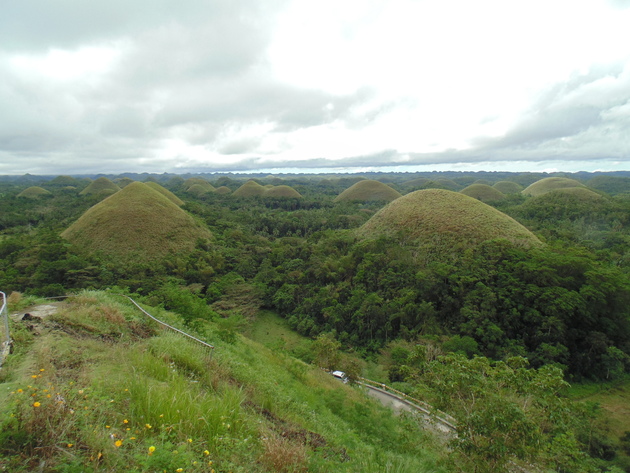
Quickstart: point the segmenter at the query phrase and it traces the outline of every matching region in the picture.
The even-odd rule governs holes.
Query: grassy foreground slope
[[[86,292],[63,303],[57,313],[45,319],[12,324],[16,347],[0,374],[0,468],[7,471],[110,472],[330,472],[445,472],[438,454],[426,452],[433,443],[413,419],[397,419],[387,410],[368,400],[360,390],[344,385],[323,371],[234,334],[227,336],[211,322],[199,322],[196,335],[216,345],[212,358],[204,349],[173,334],[163,332],[123,298],[101,292]],[[173,325],[181,326],[179,316],[153,307],[148,311]]]
[[[533,247],[542,245],[536,236],[515,220],[492,207],[464,194],[440,189],[428,189],[413,192],[393,201],[373,216],[359,229],[359,235],[368,238],[383,236],[400,237],[423,245],[440,246],[473,246],[487,240],[500,238],[509,240],[516,245],[526,247]]]

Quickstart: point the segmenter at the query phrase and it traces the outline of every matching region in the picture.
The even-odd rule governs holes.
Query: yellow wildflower
[[[73,447],[74,444],[70,443],[68,443],[67,446],[69,448]]]
[[[42,369],[39,370],[40,372],[44,372],[46,370],[42,368]]]
[[[147,423],[146,425],[145,423],[145,427],[148,429],[151,429],[152,427],[151,425]]]
[[[180,473],[183,472],[183,468],[180,468],[176,469],[176,472]]]
[[[148,454],[150,455],[154,454],[153,453],[156,449],[156,447],[154,446],[150,446],[148,449]]]
[[[124,419],[123,422],[124,424],[128,424],[129,421],[126,419]]]
[[[121,447],[123,443],[122,440],[118,440],[113,444],[117,447]]]
[[[33,405],[35,407],[40,407],[41,405],[41,403],[39,402],[34,402]]]
[[[192,443],[193,440],[190,438],[188,438],[187,441],[188,443]]]
[[[207,450],[203,450],[205,451],[203,452],[205,456],[207,456],[211,453]]]

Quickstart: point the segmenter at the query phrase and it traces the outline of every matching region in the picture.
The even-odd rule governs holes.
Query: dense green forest
[[[526,365],[529,373],[544,373],[558,383],[553,389],[560,393],[562,383],[599,383],[625,380],[630,372],[630,185],[626,176],[580,174],[552,177],[566,180],[560,187],[526,191],[551,175],[496,173],[429,173],[320,176],[253,176],[261,189],[255,196],[237,192],[252,176],[193,176],[210,184],[207,189],[189,176],[155,175],[108,176],[123,190],[84,191],[93,183],[90,178],[26,176],[0,179],[0,290],[43,296],[56,296],[79,290],[113,288],[142,297],[148,303],[178,312],[193,329],[203,320],[221,320],[244,326],[262,310],[276,311],[297,332],[313,340],[329,340],[360,360],[388,359],[388,380],[442,405],[438,378],[459,377],[456,369],[495,373],[484,389],[495,383],[505,390]],[[197,239],[187,252],[171,251],[158,257],[125,259],[66,239],[61,235],[83,215],[114,192],[124,192],[131,180],[157,183],[185,203],[180,208],[212,236]],[[377,180],[404,196],[427,189],[444,189],[469,195],[491,207],[510,217],[535,235],[540,244],[521,246],[500,235],[479,242],[411,238],[411,226],[389,228],[386,234],[359,232],[372,217],[385,209],[388,203],[361,195],[358,199],[336,200],[340,194],[362,180]],[[601,432],[585,440],[584,426],[571,426],[567,418],[545,432],[575,429],[575,438],[564,440],[607,464],[624,446]],[[435,208],[431,218],[440,218],[437,231],[449,232],[455,216]],[[523,438],[506,440],[505,449],[527,445]],[[293,354],[312,363],[316,355],[302,350]],[[267,192],[288,185],[299,195]],[[488,188],[517,189],[511,193],[481,191]],[[629,471],[630,463],[617,456],[618,465]],[[560,436],[548,441],[559,449]],[[34,185],[47,191],[25,192]],[[571,469],[566,465],[557,471],[592,471]],[[149,221],[146,233],[156,232]]]

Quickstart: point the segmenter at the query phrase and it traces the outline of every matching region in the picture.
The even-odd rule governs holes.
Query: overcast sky
[[[185,172],[425,170],[586,171],[630,170],[630,0],[242,0],[53,0],[3,1],[0,10],[0,174],[57,174],[140,172]]]

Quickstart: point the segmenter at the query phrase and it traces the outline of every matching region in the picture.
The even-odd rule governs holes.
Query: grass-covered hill
[[[515,182],[509,181],[499,181],[492,186],[497,190],[504,194],[517,194],[524,190],[522,186]]]
[[[170,191],[159,184],[158,183],[149,181],[144,184],[157,191],[168,198],[171,201],[177,205],[180,206],[184,205],[184,201],[182,200]]]
[[[456,247],[465,247],[478,244],[484,241],[495,239],[506,239],[519,246],[533,247],[542,245],[537,237],[515,220],[490,206],[463,194],[441,189],[428,189],[413,192],[393,201],[370,218],[359,230],[359,235],[366,238],[375,238],[381,236],[390,236],[416,242],[423,246]]]
[[[338,195],[334,200],[336,202],[368,202],[375,201],[390,202],[402,196],[400,193],[391,187],[381,182],[373,180],[363,180],[356,183]]]
[[[594,220],[598,221],[612,209],[613,203],[610,198],[601,195],[585,187],[574,187],[555,190],[529,199],[518,208],[517,213],[525,218],[544,222],[565,220],[563,219],[576,220],[584,219],[589,222]]]
[[[81,188],[84,184],[81,181],[74,177],[65,175],[60,175],[51,180],[48,185],[55,187],[62,187],[71,186],[76,187],[80,186]]]
[[[225,186],[221,186],[217,188],[216,189],[216,193],[222,195],[231,194],[232,192],[232,191],[229,187]]]
[[[388,410],[371,400],[360,390],[344,384],[325,372],[281,352],[276,352],[208,321],[199,321],[194,335],[216,346],[212,354],[197,344],[171,332],[165,332],[124,298],[101,292],[85,292],[60,304],[56,314],[12,324],[16,347],[0,374],[0,470],[15,472],[119,472],[276,473],[303,472],[320,473],[425,472],[447,473],[444,456],[428,433],[411,417],[398,419]],[[148,306],[149,313],[190,333],[176,314]]]
[[[49,195],[53,194],[51,192],[41,187],[37,186],[32,186],[27,188],[18,194],[17,197],[33,199],[39,198],[43,196]]]
[[[302,195],[298,192],[292,187],[287,185],[279,185],[277,186],[273,186],[267,189],[263,195],[263,197],[274,198],[302,198]]]
[[[263,186],[253,180],[249,180],[233,192],[232,195],[238,197],[252,197],[263,196],[267,189]]]
[[[196,194],[201,194],[200,190],[202,189],[205,191],[202,193],[211,192],[215,192],[215,187],[208,181],[204,179],[198,178],[189,178],[184,181],[184,186],[187,191]]]
[[[119,191],[120,187],[116,185],[113,181],[105,177],[99,177],[99,178],[90,183],[87,187],[80,192],[80,195],[88,195],[105,196],[113,194]]]
[[[170,254],[185,254],[193,249],[198,239],[207,239],[212,236],[207,229],[200,226],[194,219],[165,196],[147,185],[139,182],[135,182],[92,207],[67,229],[62,233],[62,237],[89,253],[101,253],[117,261],[145,261],[149,259],[165,257]]]
[[[562,177],[549,177],[537,181],[530,185],[522,191],[522,194],[530,196],[537,196],[555,190],[566,188],[585,187],[582,183],[576,180]]]
[[[497,202],[505,199],[505,194],[487,184],[475,183],[463,189],[461,193],[468,196],[487,203],[493,202]]]

